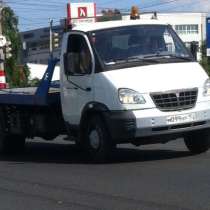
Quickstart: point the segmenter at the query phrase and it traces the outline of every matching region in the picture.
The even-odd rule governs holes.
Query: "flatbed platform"
[[[60,92],[59,88],[49,88],[48,94],[47,96],[46,103],[44,103],[36,93],[36,92],[38,88],[36,87],[29,87],[27,88],[20,88],[8,89],[0,90],[0,106],[1,104],[18,105],[34,105],[38,106],[47,105],[59,105],[60,101]]]
[[[20,106],[48,106],[52,105],[55,106],[59,106],[60,104],[60,90],[59,85],[53,85],[51,80],[56,63],[60,60],[56,59],[52,59],[50,60],[49,61],[48,66],[38,87],[15,88],[10,89],[6,89],[0,90],[0,105],[7,105],[11,106],[15,105]]]
[[[65,123],[63,119],[61,107],[59,80],[55,83],[51,81],[54,69],[58,59],[51,59],[45,72],[42,79],[37,87],[16,88],[6,89],[0,90],[0,134],[1,132],[8,136],[17,136],[25,138],[41,137],[47,140],[53,140],[57,136],[66,132],[65,127]]]

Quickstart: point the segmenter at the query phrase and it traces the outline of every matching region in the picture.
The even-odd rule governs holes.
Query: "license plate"
[[[186,114],[178,115],[168,116],[166,119],[166,123],[170,125],[171,124],[176,124],[183,123],[192,122],[196,120],[196,114],[194,113],[189,113],[191,114]]]

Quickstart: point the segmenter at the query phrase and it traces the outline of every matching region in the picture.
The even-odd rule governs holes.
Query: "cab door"
[[[64,118],[70,125],[79,125],[82,111],[84,107],[88,102],[93,101],[94,94],[93,89],[94,91],[93,84],[93,75],[95,63],[93,53],[87,36],[80,32],[71,32],[68,38],[67,49],[63,56],[64,72],[62,84],[63,93],[62,102],[62,106]]]

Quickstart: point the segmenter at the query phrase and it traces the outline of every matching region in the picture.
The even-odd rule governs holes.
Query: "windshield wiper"
[[[192,57],[188,57],[176,55],[172,54],[173,55],[168,55],[172,58],[175,58],[184,60],[189,61],[193,61],[193,58]]]
[[[126,60],[122,59],[112,59],[111,61],[107,62],[104,63],[107,65],[112,65],[119,64],[127,62]]]
[[[123,63],[139,62],[154,63],[160,63],[155,59],[146,58],[142,57],[136,56],[132,56],[124,59],[115,59],[117,60],[113,59],[112,61],[106,63],[106,65],[122,64]]]
[[[154,63],[158,63],[159,62],[155,59],[149,58],[147,58],[143,56],[130,56],[132,57],[128,57],[127,60],[128,62],[135,61],[150,62]]]
[[[145,55],[144,58],[173,58],[180,59],[188,61],[193,61],[193,58],[191,57],[182,56],[174,54],[167,54],[155,53],[157,54]]]

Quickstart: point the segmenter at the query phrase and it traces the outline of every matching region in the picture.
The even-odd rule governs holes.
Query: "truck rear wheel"
[[[184,140],[187,147],[193,154],[199,154],[208,151],[208,150],[210,147],[210,131],[205,131],[201,132],[193,133],[190,135],[185,137]]]
[[[0,153],[16,152],[20,152],[24,150],[25,142],[25,137],[17,135],[7,135],[1,134],[0,137]]]
[[[107,161],[115,145],[112,143],[111,138],[105,124],[100,116],[96,115],[90,118],[87,121],[85,128],[85,133],[84,137],[85,137],[84,141],[85,143],[85,147],[87,151],[91,158],[92,159],[97,162],[103,162]]]

